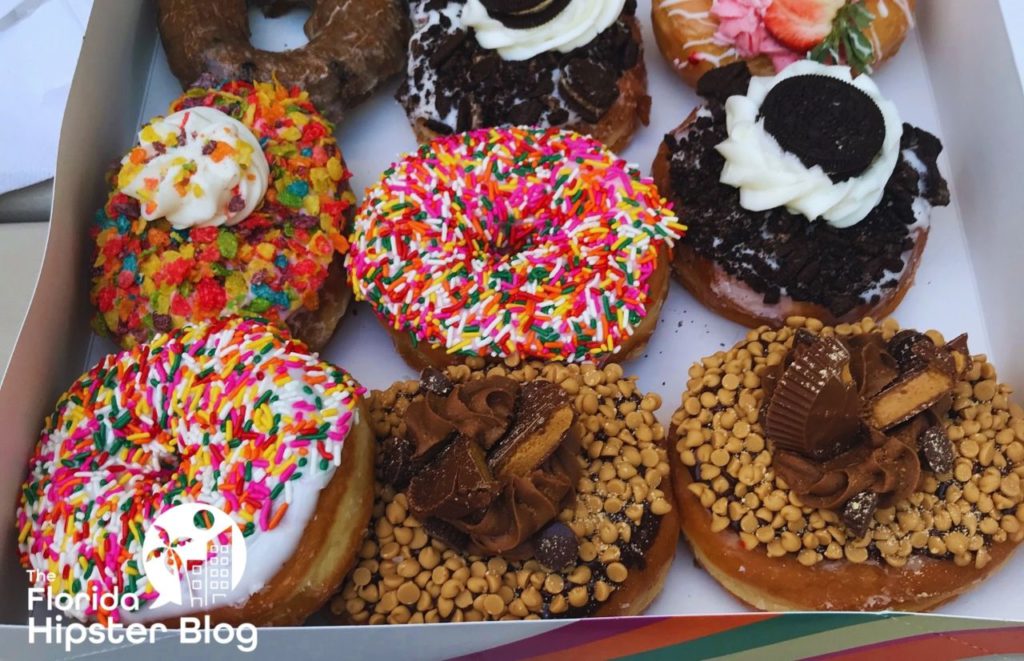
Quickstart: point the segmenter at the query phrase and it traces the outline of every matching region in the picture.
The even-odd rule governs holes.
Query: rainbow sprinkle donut
[[[589,137],[557,129],[500,128],[478,130],[435,140],[397,162],[369,192],[356,217],[346,263],[357,300],[368,300],[399,346],[407,339],[414,349],[426,346],[450,359],[477,355],[495,359],[513,355],[567,361],[600,360],[619,352],[666,290],[653,294],[650,287],[656,270],[667,268],[663,253],[685,230],[649,178]]]
[[[122,192],[123,185],[147,163],[180,142],[177,135],[156,136],[150,124],[141,131],[149,149],[135,146],[110,182],[111,192],[93,227],[96,243],[91,298],[99,313],[93,323],[99,333],[112,335],[126,348],[149,339],[153,334],[201,321],[237,314],[283,322],[300,311],[317,310],[331,261],[348,249],[345,237],[354,199],[347,182],[351,175],[345,167],[329,122],[320,115],[304,91],[275,84],[233,81],[217,89],[192,89],[171,104],[170,113],[200,106],[219,110],[242,123],[258,139],[269,167],[269,185],[262,203],[240,224],[177,229],[165,219],[145,220],[138,200]],[[194,192],[185,180],[181,194]],[[210,155],[219,161],[220,151]]]
[[[248,597],[266,584],[296,548],[321,494],[337,473],[351,429],[364,424],[357,408],[363,391],[348,374],[309,355],[304,346],[276,327],[236,317],[158,335],[149,343],[109,356],[79,379],[60,397],[31,457],[16,517],[22,565],[57,576],[48,586],[53,593],[135,595],[140,604],[150,602],[158,596],[145,574],[141,554],[145,532],[159,514],[180,503],[203,503],[220,508],[236,522],[244,535],[249,559],[237,594]],[[80,615],[105,621],[130,616],[121,611],[102,612],[91,608]]]

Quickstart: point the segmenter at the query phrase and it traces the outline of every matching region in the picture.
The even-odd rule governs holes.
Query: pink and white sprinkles
[[[356,408],[363,390],[346,372],[318,360],[285,332],[257,321],[234,318],[156,336],[152,342],[108,357],[82,377],[61,397],[46,423],[30,462],[17,513],[18,541],[23,565],[58,577],[49,587],[53,593],[133,593],[144,604],[157,596],[142,570],[141,551],[145,529],[160,513],[180,503],[201,502],[221,508],[237,522],[248,542],[280,525],[297,491],[324,487],[340,463],[343,444],[358,415]],[[100,621],[119,618],[118,612],[85,612]]]
[[[410,333],[414,342],[444,347],[450,354],[502,357],[512,355],[577,362],[614,354],[647,314],[649,281],[663,247],[669,247],[686,231],[651,180],[592,138],[559,129],[489,128],[437,139],[394,165],[369,192],[356,217],[347,263],[357,299],[367,300],[390,328]]]

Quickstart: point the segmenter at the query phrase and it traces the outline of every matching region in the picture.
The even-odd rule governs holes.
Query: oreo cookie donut
[[[900,303],[911,284],[928,237],[931,206],[949,204],[949,192],[936,164],[942,144],[928,132],[901,122],[897,111],[866,75],[852,79],[849,68],[801,61],[773,77],[751,77],[744,62],[717,69],[703,77],[697,90],[708,100],[663,140],[652,171],[658,187],[683,210],[690,231],[676,246],[674,272],[687,289],[707,307],[736,322],[752,327],[765,323],[776,326],[791,315],[813,316],[829,324],[888,314]]]
[[[626,147],[639,124],[647,124],[650,105],[635,0],[411,0],[414,27],[405,79],[396,96],[405,108],[420,143],[442,135],[484,127],[508,125],[567,128],[593,136],[617,152]]]
[[[354,198],[348,183],[350,176],[332,133],[332,125],[321,116],[305,91],[276,84],[233,81],[215,89],[194,88],[172,103],[167,117],[156,117],[140,131],[139,138],[110,179],[110,194],[92,229],[96,244],[92,275],[91,299],[98,311],[93,326],[127,348],[185,324],[234,315],[260,317],[288,325],[293,334],[317,351],[328,342],[352,298],[345,281],[343,258],[348,246],[345,234],[354,211]]]
[[[651,181],[593,139],[563,129],[487,128],[436,139],[393,165],[369,191],[357,214],[346,263],[356,299],[368,301],[404,359],[415,368],[448,366],[478,355],[494,362],[511,355],[548,360],[618,362],[640,354],[657,323],[659,311],[668,293],[670,246],[684,230]]]
[[[393,624],[633,615],[642,613],[661,589],[674,556],[678,530],[663,440],[664,430],[655,417],[661,398],[639,391],[633,378],[625,378],[621,366],[568,365],[510,360],[486,369],[481,359],[443,371],[427,369],[418,381],[401,382],[370,396],[371,425],[377,437],[377,497],[360,561],[330,604],[330,612],[348,624]]]
[[[652,21],[657,42],[663,55],[680,77],[693,86],[711,69],[742,61],[757,75],[772,75],[798,60],[808,58],[824,63],[849,65],[855,73],[869,73],[899,50],[908,30],[914,25],[913,15],[915,0],[652,0]]]
[[[158,0],[158,27],[171,70],[185,89],[197,85],[205,73],[217,81],[234,79],[257,80],[277,80],[289,87],[296,86],[307,91],[318,108],[334,122],[340,122],[345,110],[359,103],[401,70],[409,33],[408,11],[404,0],[257,0],[266,15],[280,15],[297,6],[307,6],[311,13],[303,28],[309,42],[302,47],[282,52],[270,52],[257,49],[251,43],[246,0]]]
[[[937,332],[901,331],[892,319],[826,326],[818,320],[794,317],[781,328],[763,327],[750,331],[743,341],[692,366],[682,404],[672,417],[669,454],[682,529],[699,563],[732,594],[763,610],[929,610],[956,596],[996,572],[1024,538],[1024,409],[1009,401],[1010,387],[998,382],[994,367],[981,355],[970,356],[965,334],[948,342]]]

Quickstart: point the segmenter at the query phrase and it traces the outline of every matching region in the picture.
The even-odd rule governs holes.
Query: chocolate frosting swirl
[[[519,383],[504,377],[491,377],[486,379],[458,385],[446,396],[428,392],[425,397],[412,403],[407,410],[406,421],[409,439],[415,444],[414,460],[422,460],[432,457],[437,446],[447,440],[456,432],[467,437],[487,449],[503,436],[507,430],[519,388]]]
[[[766,391],[765,432],[774,445],[773,467],[805,506],[841,511],[854,498],[873,507],[891,507],[915,492],[922,473],[918,438],[939,423],[949,408],[955,380],[970,366],[965,337],[938,348],[923,335],[927,350],[914,349],[913,360],[905,359],[907,339],[900,335],[888,344],[879,333],[868,333],[847,338],[823,337],[804,333],[797,336],[784,364],[765,373],[762,382]],[[872,511],[847,524],[857,535],[865,534]],[[942,445],[928,449],[940,465]]]
[[[580,443],[576,428],[576,414],[569,394],[556,384],[540,380],[521,384],[508,378],[495,376],[456,385],[439,383],[439,373],[424,374],[423,396],[413,401],[406,410],[407,443],[392,442],[382,447],[384,465],[401,464],[409,470],[387,471],[385,475],[412,475],[406,490],[411,511],[426,525],[438,524],[458,532],[449,538],[460,540],[466,552],[527,558],[533,555],[532,537],[553,520],[573,496],[582,470],[579,457]]]

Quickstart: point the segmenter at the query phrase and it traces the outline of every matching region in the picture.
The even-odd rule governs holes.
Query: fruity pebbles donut
[[[591,138],[558,129],[501,128],[480,130],[437,139],[393,165],[369,192],[356,217],[347,264],[357,300],[367,300],[390,333],[399,352],[410,365],[443,367],[476,355],[494,361],[511,355],[572,362],[625,360],[641,351],[655,326],[668,286],[668,257],[672,244],[685,230],[650,180]]]
[[[61,396],[46,423],[30,461],[16,516],[22,565],[58,577],[47,586],[55,594],[105,594],[134,595],[142,610],[87,610],[78,616],[103,621],[151,621],[198,611],[186,599],[180,609],[147,610],[158,595],[145,570],[144,541],[158,515],[180,504],[203,503],[225,511],[243,533],[248,558],[240,582],[206,611],[215,621],[263,625],[300,623],[335,591],[356,557],[372,505],[373,442],[361,401],[362,389],[344,371],[318,360],[282,329],[238,317],[181,329],[107,358],[80,378]],[[183,560],[205,562],[207,555],[186,556],[187,546],[177,549]]]
[[[328,341],[350,300],[340,256],[348,249],[345,235],[355,201],[347,182],[350,176],[334,138],[331,124],[321,116],[304,91],[275,84],[233,81],[213,89],[194,88],[171,104],[168,117],[154,119],[139,133],[139,143],[124,157],[93,231],[96,242],[91,298],[98,311],[94,326],[127,348],[182,325],[236,314],[286,323],[295,335],[317,350]]]

